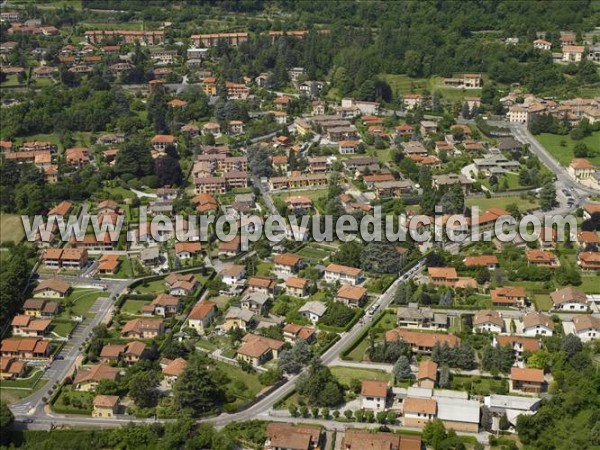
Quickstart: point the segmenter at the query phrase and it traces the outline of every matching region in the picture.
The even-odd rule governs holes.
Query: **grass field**
[[[452,378],[452,390],[460,390],[469,392],[474,395],[488,395],[492,393],[503,394],[508,394],[508,382],[504,379],[462,376],[454,375]]]
[[[72,315],[78,316],[93,317],[94,313],[89,312],[90,309],[99,297],[107,296],[106,292],[96,289],[90,289],[78,288],[72,290],[70,294],[66,298],[61,300],[66,310],[60,315],[68,319]],[[70,313],[66,309],[70,306]]]
[[[68,336],[76,326],[76,322],[70,321],[56,321],[56,320],[52,322],[52,332],[64,337]]]
[[[466,198],[465,202],[467,206],[472,206],[477,205],[480,209],[480,213],[490,208],[495,207],[506,209],[507,205],[516,204],[521,212],[536,209],[538,205],[538,201],[532,201],[529,199],[523,199],[517,196],[508,196],[506,197],[497,197],[487,198],[483,197],[471,198]]]
[[[417,93],[426,90],[430,92],[436,92],[441,95],[443,102],[448,102],[453,103],[456,101],[462,101],[463,97],[476,96],[480,96],[482,89],[465,89],[448,87],[444,85],[442,77],[419,78],[411,78],[404,74],[380,74],[379,77],[387,82],[391,87],[393,92],[402,94],[411,93]],[[460,77],[462,74],[454,74],[455,77]],[[482,78],[486,79],[485,73]]]
[[[382,340],[385,332],[396,327],[396,314],[392,311],[386,311],[381,318],[376,324],[372,325],[372,329],[375,330],[375,341],[377,342]],[[366,334],[358,345],[347,355],[347,358],[353,361],[363,361],[368,359],[366,353],[366,352],[369,347],[369,338]]]
[[[263,390],[265,386],[260,383],[258,379],[258,373],[247,373],[243,371],[238,367],[217,361],[210,361],[214,364],[226,374],[230,381],[225,386],[226,391],[235,396],[236,400],[233,404],[239,407],[240,406],[254,399],[259,392]]]
[[[380,380],[389,381],[393,378],[391,374],[381,370],[344,367],[339,366],[331,367],[331,372],[338,380],[342,384],[348,387],[353,379],[363,380],[367,379],[374,380]]]
[[[325,250],[307,245],[295,253],[296,255],[308,260],[313,264],[323,263],[331,254]]]
[[[600,131],[596,131],[591,135],[580,141],[573,141],[569,135],[564,136],[545,133],[540,134],[535,138],[564,166],[568,166],[568,165],[574,157],[573,150],[574,147],[577,143],[582,142],[586,144],[589,149],[595,152],[595,156],[588,159],[593,163],[600,166]],[[561,146],[561,141],[565,141],[565,146]]]
[[[549,294],[534,294],[533,297],[533,301],[535,304],[537,310],[540,311],[547,311],[551,309],[553,305],[551,298]]]
[[[151,302],[149,300],[133,299],[127,299],[121,308],[121,313],[133,315],[139,315],[140,313],[141,307]]]
[[[102,189],[110,195],[119,195],[123,197],[124,198],[128,198],[132,199],[136,197],[136,196],[133,192],[128,189],[118,186],[114,186],[116,187],[105,187]]]
[[[11,214],[0,214],[0,242],[3,243],[8,241],[12,241],[16,243],[20,242],[25,236],[25,233],[22,224],[20,216]]]
[[[283,201],[290,197],[300,196],[304,196],[310,198],[314,202],[321,198],[326,197],[328,190],[326,189],[318,189],[314,190],[310,190],[302,191],[287,193],[281,193],[272,196],[278,198],[279,198]]]

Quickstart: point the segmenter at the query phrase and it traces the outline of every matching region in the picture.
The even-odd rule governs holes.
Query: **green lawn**
[[[71,386],[64,386],[62,389],[56,400],[52,406],[52,409],[57,412],[68,414],[91,414],[92,410],[92,402],[95,395],[89,392],[74,391]]]
[[[165,284],[164,279],[159,279],[140,285],[135,288],[135,291],[141,294],[159,294],[164,292],[168,289]]]
[[[58,134],[54,133],[51,134],[41,134],[31,135],[24,138],[23,137],[23,141],[44,141],[49,142],[56,145],[60,152],[63,148]]]
[[[536,209],[538,205],[537,200],[533,201],[529,199],[524,199],[517,196],[508,196],[506,197],[497,197],[487,198],[483,197],[471,198],[466,198],[465,202],[467,206],[472,206],[477,205],[480,209],[480,213],[490,208],[495,207],[506,209],[507,205],[516,204],[521,212]]]
[[[259,263],[256,269],[257,273],[256,274],[260,276],[268,276],[274,266],[274,264],[266,262],[263,262]]]
[[[30,390],[36,387],[43,374],[43,371],[39,369],[29,368],[26,374],[22,379],[10,380],[2,380],[2,388],[22,388]]]
[[[489,395],[490,393],[503,394],[508,394],[508,384],[507,380],[503,379],[464,376],[452,375],[451,389],[456,390],[460,390],[469,392],[474,395]]]
[[[349,387],[352,380],[355,379],[362,380],[369,379],[390,381],[392,378],[391,374],[381,370],[371,369],[353,368],[347,367],[335,366],[331,368],[331,373],[337,378],[339,382],[347,387]]]
[[[560,163],[564,166],[568,166],[571,161],[574,157],[573,150],[574,146],[579,142],[585,143],[589,149],[595,152],[595,156],[588,159],[593,163],[600,166],[600,131],[596,131],[591,135],[580,141],[573,141],[569,135],[556,135],[547,133],[543,133],[535,137]],[[561,141],[564,141],[565,145],[561,146]]]
[[[396,318],[396,314],[392,311],[386,311],[377,322],[371,325],[371,329],[375,330],[375,341],[378,342],[382,340],[385,331],[395,328],[397,323]],[[366,353],[369,347],[369,339],[368,335],[365,335],[358,344],[347,356],[348,359],[352,361],[363,361],[368,359]]]
[[[313,264],[322,263],[330,256],[330,252],[327,251],[320,248],[316,248],[309,245],[307,245],[295,253],[295,255],[307,260]]]
[[[64,299],[62,301],[65,311],[60,315],[65,318],[68,318],[72,315],[79,316],[92,317],[95,315],[89,312],[90,309],[99,297],[108,296],[106,292],[96,289],[91,289],[77,288],[72,290],[70,294]]]
[[[594,275],[590,276],[582,276],[582,284],[578,288],[586,293],[591,294],[600,294],[600,277]]]
[[[314,202],[319,199],[327,196],[328,190],[326,189],[316,189],[314,190],[309,190],[287,193],[281,193],[272,196],[275,198],[279,198],[283,201],[290,197],[300,196],[304,196],[310,198]]]
[[[391,87],[393,92],[402,94],[411,93],[417,93],[425,91],[440,93],[443,101],[453,103],[456,101],[462,101],[463,97],[476,96],[480,96],[482,89],[465,89],[448,87],[444,85],[442,77],[419,78],[411,78],[404,74],[380,74],[379,77],[387,82]],[[455,72],[454,77],[459,77],[462,75]],[[484,82],[487,76],[483,74]]]
[[[119,195],[124,198],[128,198],[133,199],[137,196],[130,190],[119,186],[115,186],[113,187],[104,187],[103,190],[109,194],[115,196],[115,195]]]
[[[24,82],[23,84],[19,82],[18,77],[15,73],[14,75],[9,75],[4,82],[0,83],[0,86],[4,88],[15,87],[24,85]]]
[[[533,301],[535,304],[537,310],[540,311],[547,311],[551,309],[553,305],[553,303],[549,294],[534,294],[533,297]]]
[[[76,322],[70,321],[62,321],[54,320],[52,323],[52,332],[64,337],[68,336],[76,326]]]
[[[25,237],[25,233],[23,227],[20,216],[12,214],[0,214],[0,242],[3,243],[8,241],[12,241],[15,243],[19,243]]]
[[[254,399],[259,392],[263,390],[265,386],[260,383],[258,379],[258,373],[247,373],[243,371],[238,367],[218,361],[211,361],[211,363],[222,370],[226,374],[229,379],[229,382],[225,384],[225,389],[237,399],[233,404],[237,406],[240,406]]]
[[[141,307],[151,302],[149,300],[131,299],[127,299],[121,308],[121,313],[133,315],[139,315],[140,313]]]

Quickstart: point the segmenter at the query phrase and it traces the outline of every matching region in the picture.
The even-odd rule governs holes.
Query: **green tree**
[[[159,383],[158,377],[154,371],[141,371],[133,375],[128,383],[129,395],[138,407],[146,408],[156,406],[158,398],[158,393],[156,389]]]
[[[217,386],[207,369],[205,359],[197,355],[193,355],[188,361],[182,373],[173,386],[173,395],[175,404],[180,410],[189,409],[194,417],[214,410],[224,401],[224,395],[221,387]]]
[[[539,195],[540,199],[540,206],[544,209],[551,209],[556,201],[556,191],[554,186],[551,182],[543,186],[541,191]]]
[[[396,362],[393,367],[393,373],[396,380],[403,380],[407,379],[411,377],[411,371],[410,362],[406,356],[402,355]]]

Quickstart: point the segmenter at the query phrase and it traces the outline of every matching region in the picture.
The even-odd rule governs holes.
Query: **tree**
[[[329,407],[338,405],[343,399],[343,390],[340,384],[331,373],[328,367],[323,366],[319,359],[315,358],[311,363],[307,371],[298,379],[297,386],[298,393],[304,397],[310,405],[321,406],[327,406]]]
[[[543,186],[541,191],[539,195],[540,199],[540,206],[544,209],[551,209],[556,201],[556,191],[554,186],[552,183],[548,183]]]
[[[360,265],[363,270],[378,273],[396,273],[400,270],[402,263],[402,258],[392,243],[378,242],[371,242],[362,249],[360,260]]]
[[[439,419],[435,419],[425,424],[422,434],[422,438],[425,444],[434,448],[437,449],[440,445],[447,437],[447,433],[443,422]]]
[[[10,438],[12,426],[14,422],[14,417],[11,411],[8,406],[4,401],[0,401],[0,428],[2,431],[0,441],[6,444]]]
[[[136,406],[144,408],[156,406],[158,395],[156,388],[159,383],[158,377],[154,371],[141,371],[134,374],[131,378],[128,384],[129,391],[129,395],[133,400]]]
[[[499,429],[503,431],[505,431],[509,429],[510,427],[510,423],[506,414],[504,414],[500,417],[499,424]]]
[[[342,264],[354,267],[359,267],[360,263],[360,259],[361,253],[363,249],[363,245],[357,240],[352,240],[354,241],[345,242],[340,245],[339,249],[332,257],[332,261],[339,264]]]
[[[160,186],[180,186],[183,181],[183,173],[179,161],[175,158],[169,155],[159,157],[155,161],[155,174],[158,178],[158,182]]]
[[[278,363],[279,370],[289,373],[297,373],[301,370],[303,366],[309,362],[312,356],[310,346],[303,340],[298,340],[292,349],[281,351]]]
[[[451,385],[450,380],[450,371],[448,366],[447,365],[443,365],[440,369],[439,382],[439,387],[443,389],[449,389]]]
[[[189,409],[194,417],[213,410],[224,401],[224,395],[221,387],[217,386],[206,367],[206,361],[198,355],[194,355],[188,361],[182,373],[173,386],[173,395],[175,404],[180,410]]]
[[[565,354],[568,360],[571,360],[575,355],[583,350],[583,345],[580,338],[573,334],[569,334],[564,337],[562,342],[561,349]]]
[[[358,94],[359,100],[368,101],[374,101],[376,98],[376,87],[375,83],[371,80],[366,80],[361,86]]]
[[[410,362],[406,356],[402,355],[397,360],[393,367],[393,373],[396,380],[402,380],[407,379],[411,377],[411,371]]]

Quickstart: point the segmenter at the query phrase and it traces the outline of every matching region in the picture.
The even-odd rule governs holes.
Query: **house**
[[[313,323],[313,324],[319,321],[321,317],[326,313],[327,307],[325,304],[319,301],[309,301],[302,306],[298,311],[302,317],[307,319]]]
[[[527,252],[526,254],[527,260],[530,265],[534,265],[540,267],[556,268],[559,265],[558,260],[552,252],[534,249]]]
[[[41,337],[48,333],[51,322],[51,320],[45,319],[35,319],[28,315],[16,315],[11,322],[12,332],[13,336]]]
[[[476,313],[473,320],[473,331],[496,333],[501,333],[505,329],[504,322],[499,312],[492,310],[481,310]]]
[[[159,152],[164,152],[168,146],[172,146],[177,147],[176,138],[171,135],[156,135],[152,138],[151,142],[153,149]]]
[[[329,264],[325,269],[324,274],[324,278],[327,282],[332,283],[338,282],[345,283],[352,285],[360,284],[363,278],[363,274],[362,270],[357,268],[336,264]]]
[[[424,100],[424,96],[421,94],[404,94],[402,98],[403,105],[406,110],[410,110],[414,109],[423,105]]]
[[[165,284],[169,289],[169,294],[173,296],[179,296],[188,295],[194,291],[198,286],[198,281],[194,275],[190,273],[170,273],[165,279]]]
[[[552,336],[554,331],[554,323],[550,317],[540,312],[534,311],[526,314],[523,318],[523,334],[526,336]]]
[[[159,319],[134,319],[126,322],[121,331],[122,338],[135,339],[153,339],[163,334],[164,330],[164,322]]]
[[[512,286],[508,286],[496,289],[490,291],[492,303],[495,306],[516,306],[520,308],[524,307],[527,299],[526,289],[522,287]]]
[[[51,352],[51,348],[50,341],[42,339],[38,337],[28,337],[23,339],[15,338],[9,338],[5,339],[0,342],[0,356],[7,357],[15,357],[19,359],[47,359]]]
[[[367,298],[367,289],[359,286],[355,286],[344,284],[342,284],[338,290],[335,299],[335,301],[343,303],[347,306],[356,307],[361,307],[365,302]]]
[[[532,353],[537,351],[541,348],[540,343],[537,339],[533,338],[525,337],[502,335],[495,335],[493,342],[494,346],[508,346],[512,348],[516,361],[522,361],[525,353]]]
[[[65,160],[68,165],[79,168],[91,163],[91,157],[88,148],[70,148],[65,150]]]
[[[99,360],[104,364],[117,363],[121,358],[127,347],[125,344],[108,344],[103,346],[99,356]]]
[[[422,444],[420,435],[402,435],[390,432],[374,432],[370,430],[362,430],[350,428],[346,428],[342,442],[341,450],[361,450],[365,449],[374,450],[421,450]]]
[[[582,342],[588,342],[600,338],[600,318],[597,317],[590,314],[580,315],[574,317],[573,320],[574,331],[576,335],[580,338]]]
[[[581,62],[585,50],[585,46],[571,45],[564,45],[562,48],[562,61],[568,63],[577,63]]]
[[[92,417],[97,418],[107,418],[114,417],[118,413],[119,405],[119,397],[112,395],[98,395],[94,397],[93,404]]]
[[[174,315],[180,312],[181,308],[180,300],[176,297],[169,294],[161,293],[148,305],[144,305],[142,308],[142,315],[156,315],[164,317]]]
[[[433,389],[437,382],[437,376],[438,364],[430,360],[422,360],[419,365],[417,377],[417,382],[419,387]]]
[[[230,120],[228,124],[228,133],[232,135],[235,135],[244,133],[244,124],[242,121],[236,120]]]
[[[419,427],[423,427],[428,422],[432,420],[436,417],[437,409],[437,403],[436,399],[430,398],[408,397],[404,401],[402,407],[403,416],[404,416],[403,422],[404,426]]]
[[[164,378],[168,386],[172,386],[173,384],[178,378],[186,367],[187,361],[183,358],[180,357],[173,360],[166,359],[166,358],[161,361],[161,367]]]
[[[192,258],[198,255],[202,250],[202,245],[198,242],[177,242],[175,245],[175,253],[178,259],[183,260]]]
[[[246,309],[251,311],[257,314],[264,314],[268,307],[269,295],[261,292],[252,292],[247,294],[241,299],[240,304],[242,309]]]
[[[230,286],[235,286],[241,282],[245,277],[245,266],[241,265],[232,264],[227,266],[221,270],[220,274],[224,283]]]
[[[358,151],[358,148],[361,143],[357,140],[341,140],[343,141],[339,141],[338,146],[339,153],[343,155],[354,154]]]
[[[275,265],[273,270],[280,273],[284,275],[289,275],[296,272],[300,268],[301,258],[295,255],[286,253],[274,256],[273,261]]]
[[[386,403],[389,386],[387,381],[373,380],[363,380],[362,382],[360,398],[361,398],[361,409],[371,410],[377,412],[386,410]]]
[[[232,306],[228,310],[225,316],[225,322],[221,325],[221,329],[227,331],[233,328],[237,328],[246,331],[252,326],[254,314],[251,310],[243,310],[237,307]]]
[[[538,369],[526,368],[512,367],[510,376],[511,384],[511,391],[519,391],[525,393],[530,393],[539,394],[546,391],[546,383],[543,370]]]
[[[192,203],[196,205],[196,210],[201,213],[214,212],[217,210],[218,206],[217,200],[211,195],[206,193],[202,193],[197,195],[192,199]]]
[[[241,237],[236,235],[231,241],[225,241],[219,242],[218,247],[218,252],[219,256],[231,257],[236,255],[240,253],[241,245]]]
[[[289,295],[298,297],[303,298],[307,296],[309,292],[309,286],[310,282],[308,279],[289,276],[286,280],[285,285],[286,291]]]
[[[600,252],[581,252],[578,256],[578,263],[582,270],[592,270],[596,271],[600,270]]]
[[[129,365],[134,364],[140,360],[144,355],[146,345],[142,342],[136,341],[132,341],[127,344],[125,349],[122,355],[122,358],[125,363]]]
[[[442,285],[451,287],[455,285],[458,280],[458,276],[455,268],[451,267],[428,267],[428,273],[432,284],[437,285]]]
[[[79,370],[73,380],[73,385],[75,390],[87,392],[94,391],[100,381],[105,380],[117,381],[121,369],[104,364],[95,365],[86,367]]]
[[[580,290],[570,286],[555,291],[550,294],[553,304],[553,309],[559,311],[580,311],[582,312],[587,311],[588,307],[586,294]]]
[[[303,215],[307,214],[311,212],[313,208],[312,200],[305,196],[294,196],[286,199],[285,201],[289,212],[294,215]]]
[[[600,214],[600,204],[589,203],[582,205],[583,213],[583,218],[586,220],[590,220],[594,214]]]
[[[567,169],[567,172],[576,180],[582,182],[589,180],[592,178],[597,169],[590,161],[584,158],[576,158],[572,160]]]
[[[430,307],[419,307],[417,303],[409,303],[409,305],[405,307],[401,306],[397,308],[397,325],[400,327],[432,329],[438,329],[443,330],[448,328],[448,319],[447,314],[434,312]]]
[[[385,339],[387,343],[400,340],[405,342],[411,346],[411,351],[416,354],[431,354],[432,351],[437,342],[441,345],[447,344],[451,348],[457,347],[460,343],[460,339],[452,334],[430,333],[429,332],[425,333],[399,328],[388,330],[385,334]]]
[[[102,254],[98,261],[97,273],[102,274],[109,274],[113,275],[117,272],[120,266],[121,262],[120,258],[118,254]]]
[[[316,330],[310,327],[289,323],[284,326],[282,331],[283,331],[284,340],[292,344],[299,340],[305,341],[309,343],[313,341],[316,337]]]
[[[42,297],[65,298],[71,290],[71,287],[69,283],[61,279],[55,278],[43,280],[34,288],[33,292],[35,297]]]
[[[484,398],[484,405],[492,415],[492,431],[499,431],[499,421],[502,416],[506,416],[509,422],[512,426],[516,426],[518,415],[531,415],[536,413],[542,400],[538,398],[531,398],[520,396],[513,396],[493,394]]]
[[[50,317],[58,315],[61,311],[61,307],[60,303],[52,301],[47,301],[43,299],[27,299],[23,305],[24,314],[28,316],[45,317]]]
[[[264,450],[315,450],[320,448],[321,438],[321,426],[296,425],[284,423],[269,423],[266,427],[266,438]]]
[[[269,359],[277,359],[279,352],[283,346],[284,342],[269,338],[253,334],[247,334],[242,338],[243,342],[237,351],[237,359],[245,361],[256,367],[260,366]]]
[[[425,135],[433,134],[437,132],[437,123],[433,121],[426,120],[422,120],[420,124],[420,131],[422,136],[427,136]]]
[[[437,411],[436,418],[442,421],[447,429],[451,429],[459,432],[478,433],[481,413],[481,406],[479,400],[471,400],[442,395],[438,392],[433,395],[437,403]]]
[[[260,276],[253,276],[248,279],[247,286],[249,291],[255,293],[262,293],[266,295],[274,295],[276,291],[277,285],[277,280],[273,278]]]
[[[161,263],[160,248],[156,245],[154,246],[148,247],[141,250],[140,255],[140,261],[146,266],[155,266]]]
[[[449,174],[435,175],[432,178],[432,184],[434,188],[438,190],[443,189],[447,189],[455,185],[460,185],[464,193],[466,194],[470,193],[473,183],[473,182],[462,174],[448,173]]]
[[[596,232],[592,231],[580,231],[577,235],[577,242],[584,250],[588,246],[595,246],[597,247],[600,243],[600,238]]]
[[[481,255],[479,256],[467,256],[463,261],[466,267],[485,267],[490,270],[494,270],[494,269],[498,268],[498,260],[496,255]]]
[[[25,374],[27,363],[24,361],[17,360],[16,358],[10,357],[0,357],[0,380],[11,380],[15,378],[21,378]]]

